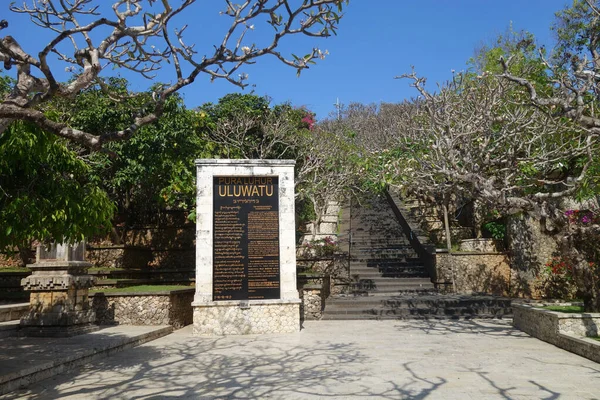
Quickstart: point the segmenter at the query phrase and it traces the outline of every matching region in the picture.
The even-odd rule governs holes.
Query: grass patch
[[[105,293],[131,293],[154,292],[167,291],[185,289],[189,289],[193,288],[192,286],[178,285],[138,285],[136,286],[132,286],[120,288],[112,288],[104,289],[98,288],[90,289],[89,293],[96,293],[100,292]]]
[[[105,271],[109,272],[126,271],[126,269],[122,268],[102,267],[90,267],[89,269],[88,267],[88,272],[92,272]],[[136,271],[138,270],[133,270]]]
[[[583,313],[584,309],[582,305],[571,305],[567,306],[545,306],[541,308],[548,310],[566,313]]]
[[[21,302],[28,302],[30,298],[30,293],[21,291],[22,292],[4,292],[0,294],[0,301]]]
[[[31,272],[30,268],[22,267],[4,266],[0,266],[0,273],[5,273],[24,272]]]

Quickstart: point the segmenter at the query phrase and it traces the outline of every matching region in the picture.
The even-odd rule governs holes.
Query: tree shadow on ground
[[[419,320],[404,320],[395,327],[401,331],[410,331],[419,330],[428,335],[447,335],[460,333],[465,334],[483,335],[499,337],[529,338],[530,336],[512,327],[510,319],[466,319],[462,320],[450,319],[421,319]]]
[[[375,397],[383,399],[414,398],[424,398],[447,382],[442,377],[420,377],[410,367],[409,363],[402,364],[408,374],[402,372],[400,382],[394,382],[378,378],[367,366],[370,357],[352,342],[334,343],[325,341],[301,342],[292,345],[274,335],[251,338],[228,337],[192,338],[181,338],[163,345],[150,343],[129,350],[117,357],[110,357],[90,364],[77,371],[62,374],[36,384],[30,389],[19,390],[8,395],[7,399],[95,399],[99,398],[122,399],[153,399],[188,398],[192,399],[215,398],[282,398]]]
[[[515,386],[503,386],[491,379],[489,373],[480,368],[468,368],[466,372],[469,372],[475,374],[495,390],[498,395],[502,398],[508,400],[521,397],[522,395],[510,393],[513,392],[518,392],[519,388]],[[539,400],[551,400],[561,398],[561,393],[553,391],[543,385],[540,384],[533,380],[527,380],[534,387],[538,389],[535,395]],[[548,394],[548,396],[544,395]]]

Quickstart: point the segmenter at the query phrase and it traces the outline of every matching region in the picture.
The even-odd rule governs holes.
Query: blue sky
[[[302,38],[284,44],[280,49],[285,53],[307,54],[314,46],[329,50],[330,55],[297,78],[294,70],[271,58],[259,60],[257,64],[245,69],[256,94],[271,96],[274,104],[289,101],[296,106],[304,106],[317,113],[319,120],[335,110],[334,104],[338,97],[341,103],[360,102],[365,103],[398,102],[416,95],[406,81],[393,79],[398,75],[409,72],[414,65],[417,73],[427,77],[429,87],[451,77],[451,69],[462,70],[476,48],[505,32],[512,21],[514,30],[524,29],[534,33],[540,43],[551,46],[553,39],[550,29],[555,13],[570,2],[566,0],[420,0],[352,0],[346,10],[337,35],[327,39]],[[212,44],[221,39],[227,20],[217,14],[223,1],[211,0],[200,2],[190,26],[187,37],[198,42],[200,48],[210,52]],[[207,102],[214,102],[227,93],[240,91],[236,87],[224,81],[210,83],[208,77],[203,76],[182,92],[187,106],[194,107]],[[8,14],[0,5],[1,17],[9,20],[9,28],[1,33],[13,35],[27,50],[37,52],[47,41],[48,36],[36,31],[23,16]],[[273,29],[260,21],[252,33],[257,42]],[[151,83],[126,75],[135,90],[144,90]],[[158,80],[167,80],[171,77],[165,70]]]

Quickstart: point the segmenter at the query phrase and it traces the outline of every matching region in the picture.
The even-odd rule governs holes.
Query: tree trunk
[[[474,199],[473,204],[473,220],[475,237],[479,239],[483,237],[482,228],[483,216],[481,215],[482,213],[482,208],[480,202]]]
[[[576,251],[572,246],[568,251],[567,255],[567,259],[573,267],[572,271],[572,275],[578,290],[579,294],[583,300],[585,312],[600,312],[600,282],[599,277],[596,276],[593,270],[583,256]]]
[[[449,224],[448,212],[448,208],[446,202],[444,202],[442,206],[443,210],[444,219],[444,223],[446,239],[447,247],[448,251],[451,251],[452,244],[451,243],[451,236]]]
[[[21,266],[25,266],[30,263],[30,259],[32,254],[31,247],[31,243],[26,244],[18,246],[19,257],[21,262]]]

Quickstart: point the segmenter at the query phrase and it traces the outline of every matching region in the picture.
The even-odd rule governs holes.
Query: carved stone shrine
[[[20,333],[29,336],[37,336],[60,337],[71,336],[95,330],[95,312],[91,309],[88,299],[88,290],[93,284],[93,277],[87,274],[87,270],[92,265],[84,260],[85,242],[80,242],[76,244],[52,244],[47,247],[39,244],[36,251],[36,262],[26,266],[33,271],[31,275],[23,279],[21,283],[25,290],[30,291],[30,309],[28,314],[20,320]]]

